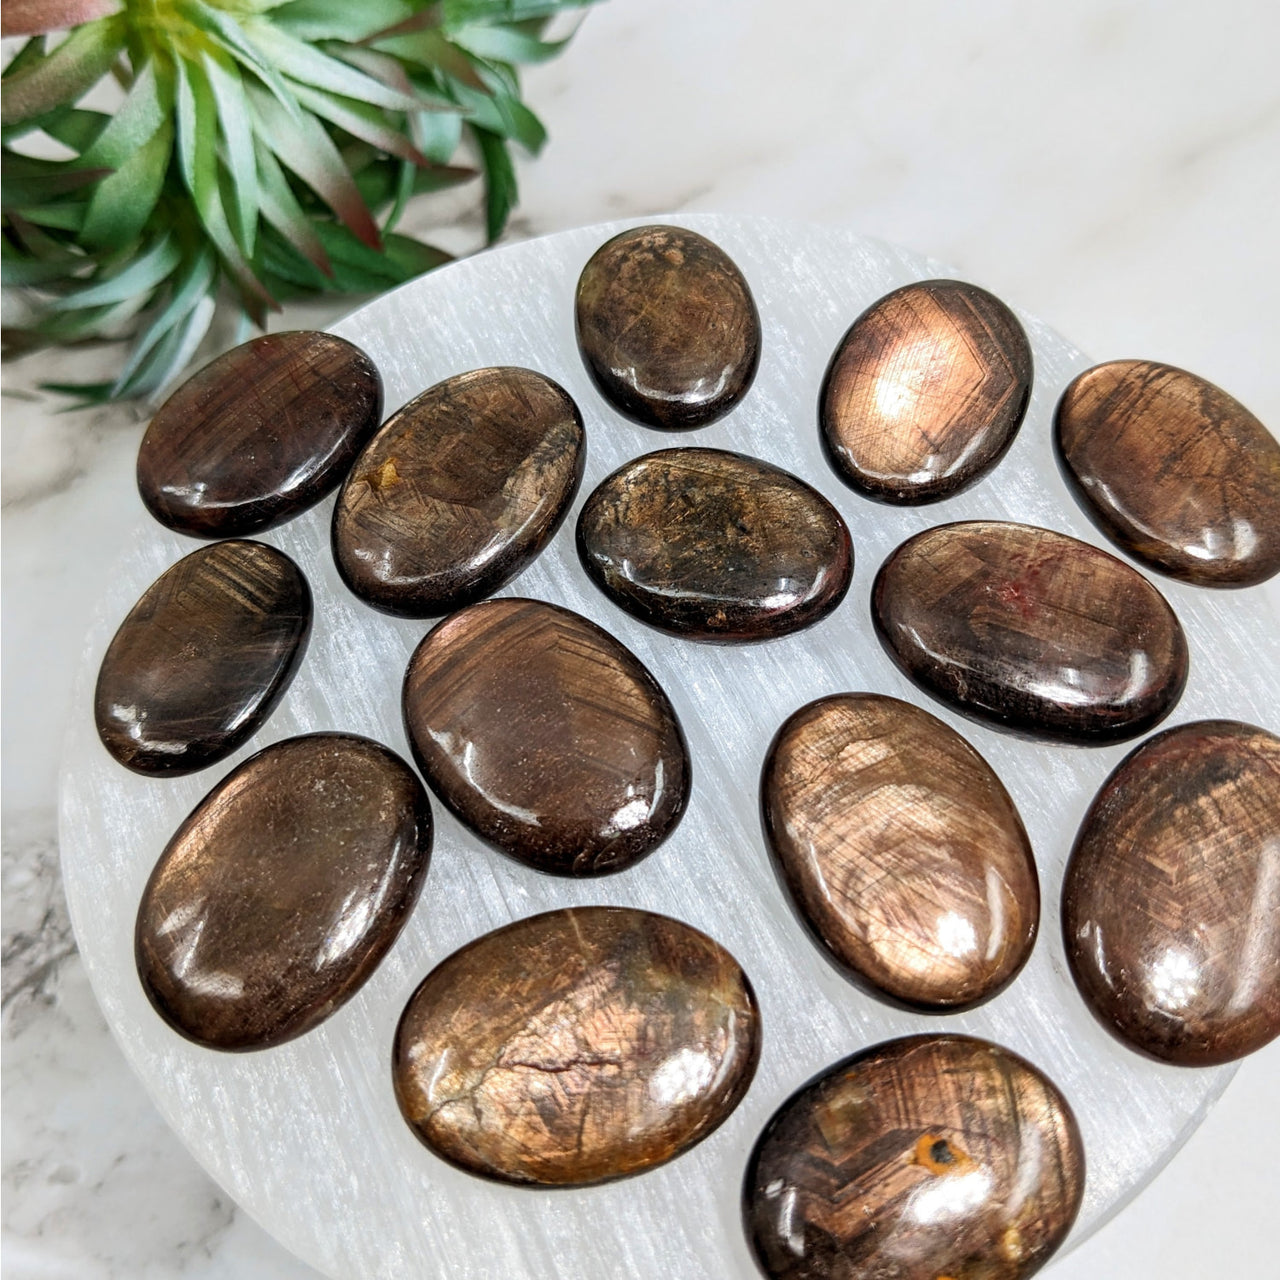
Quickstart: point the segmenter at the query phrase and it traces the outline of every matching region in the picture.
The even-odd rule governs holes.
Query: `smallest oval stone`
[[[575,312],[577,338],[586,366],[602,394],[623,414],[649,427],[687,429],[704,426],[724,416],[744,398],[757,372],[761,343],[760,321],[745,277],[725,252],[707,238],[682,228],[654,224],[624,231],[601,246],[585,266],[577,286]]]
[[[777,866],[804,923],[839,966],[862,985],[905,1005],[939,1011],[968,1007],[992,996],[1014,978],[1031,953],[1040,916],[1038,880],[1030,843],[1013,802],[990,766],[959,734],[927,712],[897,699],[869,693],[835,695],[809,704],[788,718],[771,745],[762,776],[762,801],[766,836]]]
[[[275,526],[315,504],[338,483],[381,418],[382,382],[373,361],[355,345],[330,333],[293,331],[261,336],[221,355],[182,384],[156,412],[143,438],[137,459],[137,483],[143,502],[157,521],[181,533],[210,538],[240,536]]]
[[[887,503],[920,504],[947,498],[975,483],[995,467],[1011,445],[1028,407],[1033,369],[1032,353],[1026,334],[1009,308],[986,290],[960,281],[941,279],[908,284],[878,300],[856,320],[835,350],[821,390],[819,418],[823,443],[836,473],[864,496]]]
[[[143,892],[135,930],[135,957],[142,986],[158,1014],[178,1033],[208,1048],[239,1052],[272,1047],[312,1030],[357,992],[388,951],[416,902],[427,871],[432,839],[431,811],[424,789],[408,765],[383,745],[352,734],[318,733],[277,742],[245,761],[209,792],[167,844]]]
[[[312,597],[304,575],[290,558],[269,545],[247,541],[226,541],[199,549],[169,568],[140,598],[120,626],[103,659],[95,689],[94,717],[101,742],[119,763],[140,774],[176,776],[200,770],[233,753],[263,725],[287,689],[303,659],[312,619]]]
[[[1235,1060],[1264,1046],[1280,1034],[1280,738],[1260,728],[1234,721],[1201,721],[1171,728],[1143,742],[1107,778],[1082,823],[1064,879],[1062,917],[1067,954],[1078,988],[1099,1021],[1132,1048],[1157,1059],[1186,1066],[1209,1066]]]
[[[849,589],[854,555],[848,530],[836,509],[820,494],[793,475],[760,460],[722,450],[683,448],[659,451],[629,462],[600,484],[583,507],[577,527],[578,553],[590,577],[620,607],[654,627],[691,639],[728,642],[761,640],[788,634],[814,624],[834,610]]]
[[[1193,373],[1152,361],[1120,360],[1101,364],[1079,375],[1065,390],[1056,414],[1055,443],[1064,474],[1089,517],[1113,542],[1148,566],[1177,579],[1205,587],[1242,587],[1259,584],[1280,572],[1280,444],[1238,400]]]
[[[708,1136],[730,1115],[750,1085],[760,1053],[760,1017],[752,988],[736,960],[713,939],[680,921],[645,911],[611,906],[560,909],[520,920],[476,939],[438,964],[412,995],[398,1026],[393,1054],[393,1083],[404,1119],[429,1149],[465,1171],[502,1182],[548,1186],[582,1186],[635,1174],[669,1161]]]

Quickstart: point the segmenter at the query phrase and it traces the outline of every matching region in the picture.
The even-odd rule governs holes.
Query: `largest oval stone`
[[[872,610],[877,632],[891,658],[918,685],[964,714],[1031,736],[1082,743],[1101,743],[1135,737],[1164,718],[1180,698],[1188,672],[1188,651],[1182,628],[1168,603],[1146,579],[1114,557],[1074,538],[1041,528],[1004,522],[970,521],[936,527],[910,538],[885,561],[873,585]]]
[[[537,870],[575,877],[623,871],[650,853],[675,828],[688,802],[691,769],[683,733],[666,694],[634,655],[595,624],[568,610],[538,601],[507,598],[480,603],[450,616],[425,637],[410,660],[404,687],[404,718],[413,753],[428,782],[454,814],[491,845]]]
[[[1200,586],[1239,587],[1260,583],[1280,572],[1280,444],[1244,406],[1218,387],[1189,372],[1153,361],[1121,360],[1098,365],[1078,376],[1067,388],[1056,411],[1055,440],[1066,477],[1092,520],[1117,544],[1150,567]]]
[[[1012,799],[986,761],[954,730],[923,710],[891,697],[858,692],[820,699],[795,712],[780,729],[765,761],[761,789],[765,834],[777,866],[803,921],[839,967],[862,984],[901,1003],[932,1010],[958,1009],[986,999],[1010,982],[1032,952],[1039,918],[1039,884],[1029,841]]]
[[[94,713],[100,740],[117,761],[140,774],[177,776],[204,768],[237,750],[260,728],[286,691],[303,658],[312,620],[312,597],[303,574],[290,558],[270,546],[250,541],[227,541],[197,550],[169,568],[139,599],[118,629],[104,656],[95,690]]]
[[[310,1031],[355,994],[390,948],[417,899],[427,870],[432,838],[431,812],[423,786],[403,760],[376,742],[347,734],[323,733],[279,741],[243,763],[208,794],[169,841],[144,890],[135,928],[135,953],[140,980],[156,1011],[180,1034],[211,1049],[248,1050],[271,1047]]]
[[[750,641],[785,635],[813,624],[831,612],[843,599],[852,576],[853,552],[848,531],[836,508],[803,481],[763,461],[723,450],[684,448],[659,451],[629,462],[606,479],[592,494],[580,513],[577,530],[578,553],[589,575],[616,604],[651,625],[682,637],[715,641]]]
[[[570,505],[582,476],[585,456],[584,425],[575,403],[561,387],[538,372],[517,367],[491,367],[455,375],[428,389],[392,416],[358,458],[338,498],[333,521],[333,549],[337,566],[347,586],[364,601],[386,612],[411,617],[440,616],[493,593],[521,572],[550,541]]]
[[[674,430],[705,426],[728,413],[746,396],[758,368],[761,340],[760,321],[747,282],[729,256],[710,240],[684,228],[656,225],[629,229],[610,239],[589,260],[580,277],[575,300],[576,335],[587,368],[603,395],[621,412],[645,425]]]
[[[867,1049],[821,1073],[786,1101],[766,1126],[751,1157],[744,1186],[744,1218],[748,1238],[765,1275],[783,1280],[1018,1280],[1037,1272],[1066,1237],[1080,1206],[1085,1174],[1083,1145],[1071,1108],[1056,1087],[1037,1068],[1005,1048],[971,1037],[947,1034],[911,1036]]]
[[[998,298],[975,286],[957,280],[930,280],[907,285],[878,300],[855,321],[834,352],[821,392],[819,416],[823,444],[838,475],[865,496],[891,504],[929,503],[952,495],[977,482],[1001,460],[1017,433],[1029,401],[1033,367],[1029,341],[1015,316]]]
[[[612,907],[562,909],[515,922],[474,941],[442,962],[420,985],[406,1007],[395,1036],[393,1076],[401,1112],[418,1137],[436,1154],[472,1173],[500,1181],[551,1186],[586,1185],[633,1174],[668,1161],[706,1137],[729,1116],[749,1087],[760,1052],[760,1019],[750,984],[734,958],[712,939],[679,921],[644,911]]]
[[[1161,1060],[1186,1065],[1212,1065],[1233,1060],[1261,1047],[1280,1034],[1280,737],[1245,723],[1217,720],[1182,725],[1152,737],[1128,756],[1105,781],[1083,822],[1068,866],[1063,893],[1063,925],[1068,958],[1080,992],[1102,1024],[1132,1047]]]
[[[315,504],[338,483],[381,418],[382,383],[373,361],[355,345],[333,335],[309,330],[265,335],[226,352],[181,385],[157,411],[142,440],[137,461],[137,483],[143,502],[158,521],[182,533],[211,538],[238,536],[272,527]]]

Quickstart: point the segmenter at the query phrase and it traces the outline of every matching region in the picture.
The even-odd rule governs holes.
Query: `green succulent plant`
[[[592,0],[59,0],[9,0],[4,31],[33,32],[0,76],[3,179],[3,281],[22,290],[27,314],[4,332],[6,351],[132,335],[132,348],[118,377],[109,383],[60,388],[89,401],[154,395],[188,362],[207,330],[220,295],[233,299],[245,326],[264,326],[268,312],[300,294],[380,292],[447,261],[448,253],[395,230],[411,197],[466,182],[476,171],[453,163],[467,130],[484,174],[488,239],[499,236],[517,197],[510,143],[536,154],[546,138],[542,124],[521,99],[516,66],[554,57],[566,42],[546,40],[546,23],[560,11],[582,7]],[[104,76],[118,82],[124,98],[112,114],[77,105]],[[77,25],[53,44],[41,25]],[[47,158],[51,138],[64,158]]]

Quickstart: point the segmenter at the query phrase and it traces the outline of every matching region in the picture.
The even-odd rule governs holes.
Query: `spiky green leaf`
[[[478,127],[474,132],[481,155],[486,182],[486,229],[488,242],[492,243],[499,237],[517,200],[517,186],[514,168],[506,143],[500,136]]]
[[[82,233],[86,245],[94,249],[116,249],[132,243],[141,233],[161,194],[173,149],[173,127],[166,118],[149,139],[133,152],[115,172],[104,178],[94,190],[84,217]]]
[[[46,113],[60,106],[74,104],[108,71],[123,47],[126,27],[122,15],[112,15],[79,27],[48,55],[0,81],[0,124],[11,124]]]

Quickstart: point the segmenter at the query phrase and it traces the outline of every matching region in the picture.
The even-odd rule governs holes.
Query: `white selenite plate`
[[[408,757],[399,708],[407,657],[430,623],[394,620],[363,606],[340,585],[329,551],[330,501],[262,537],[301,564],[316,595],[311,648],[290,691],[264,728],[236,756],[195,776],[169,781],[137,777],[115,764],[96,740],[91,711],[93,682],[107,642],[134,601],[160,572],[199,544],[148,522],[110,578],[83,656],[62,776],[60,845],[71,918],[95,992],[125,1054],[173,1128],[226,1192],[284,1244],[334,1280],[582,1280],[754,1276],[740,1222],[739,1191],[751,1144],[777,1106],[814,1073],[870,1044],[910,1032],[958,1030],[990,1038],[1021,1052],[1057,1082],[1078,1114],[1089,1163],[1084,1203],[1071,1241],[1083,1240],[1149,1181],[1199,1123],[1234,1072],[1158,1066],[1125,1049],[1094,1022],[1069,980],[1058,923],[1060,886],[1071,841],[1088,801],[1129,747],[1081,748],[1031,743],[966,722],[919,693],[893,666],[872,634],[868,591],[879,564],[910,534],[950,520],[996,517],[1049,526],[1105,547],[1060,480],[1049,444],[1053,408],[1067,382],[1092,362],[1032,316],[1022,315],[1035,355],[1034,398],[1015,445],[996,471],[967,493],[930,506],[900,509],[864,501],[838,481],[821,454],[816,419],[818,387],[837,340],[867,305],[899,284],[949,273],[938,264],[843,230],[744,217],[672,216],[721,244],[746,274],[763,322],[763,359],[751,393],[726,419],[696,433],[661,433],[626,422],[593,388],[574,345],[573,290],[584,263],[605,239],[639,220],[590,227],[488,252],[423,277],[371,303],[333,328],[371,353],[385,378],[387,413],[440,379],[483,365],[526,365],[561,383],[580,404],[589,436],[585,480],[572,512],[545,553],[504,592],[559,602],[599,622],[637,653],[668,692],[689,737],[694,780],[691,804],[676,832],[648,859],[616,877],[579,881],[541,876],[484,847],[434,802],[438,833],[424,892],[401,937],[366,986],[320,1028],[275,1050],[231,1056],[201,1049],[170,1032],[148,1005],[135,973],[131,940],[141,889],[171,833],[206,792],[247,755],[283,737],[322,729],[368,734]],[[511,920],[555,907],[598,903],[644,907],[688,921],[729,947],[750,976],[762,1007],[764,1050],[747,1099],[712,1137],[662,1168],[599,1188],[549,1191],[495,1186],[447,1166],[418,1142],[400,1117],[389,1078],[392,1035],[403,1005],[424,974],[463,943]],[[757,783],[768,741],[788,714],[822,694],[878,690],[922,704],[963,733],[997,770],[1020,808],[1035,849],[1043,894],[1041,934],[1029,964],[1010,988],[982,1008],[951,1017],[905,1013],[878,1002],[843,980],[807,938],[773,876],[758,821]],[[856,546],[853,589],[834,614],[808,631],[762,644],[724,648],[682,641],[648,629],[613,606],[589,583],[573,551],[576,511],[595,485],[622,462],[657,448],[694,443],[743,451],[802,475],[842,511]],[[1188,632],[1192,675],[1169,724],[1217,716],[1264,722],[1280,705],[1280,625],[1265,591],[1204,591],[1157,579]]]

